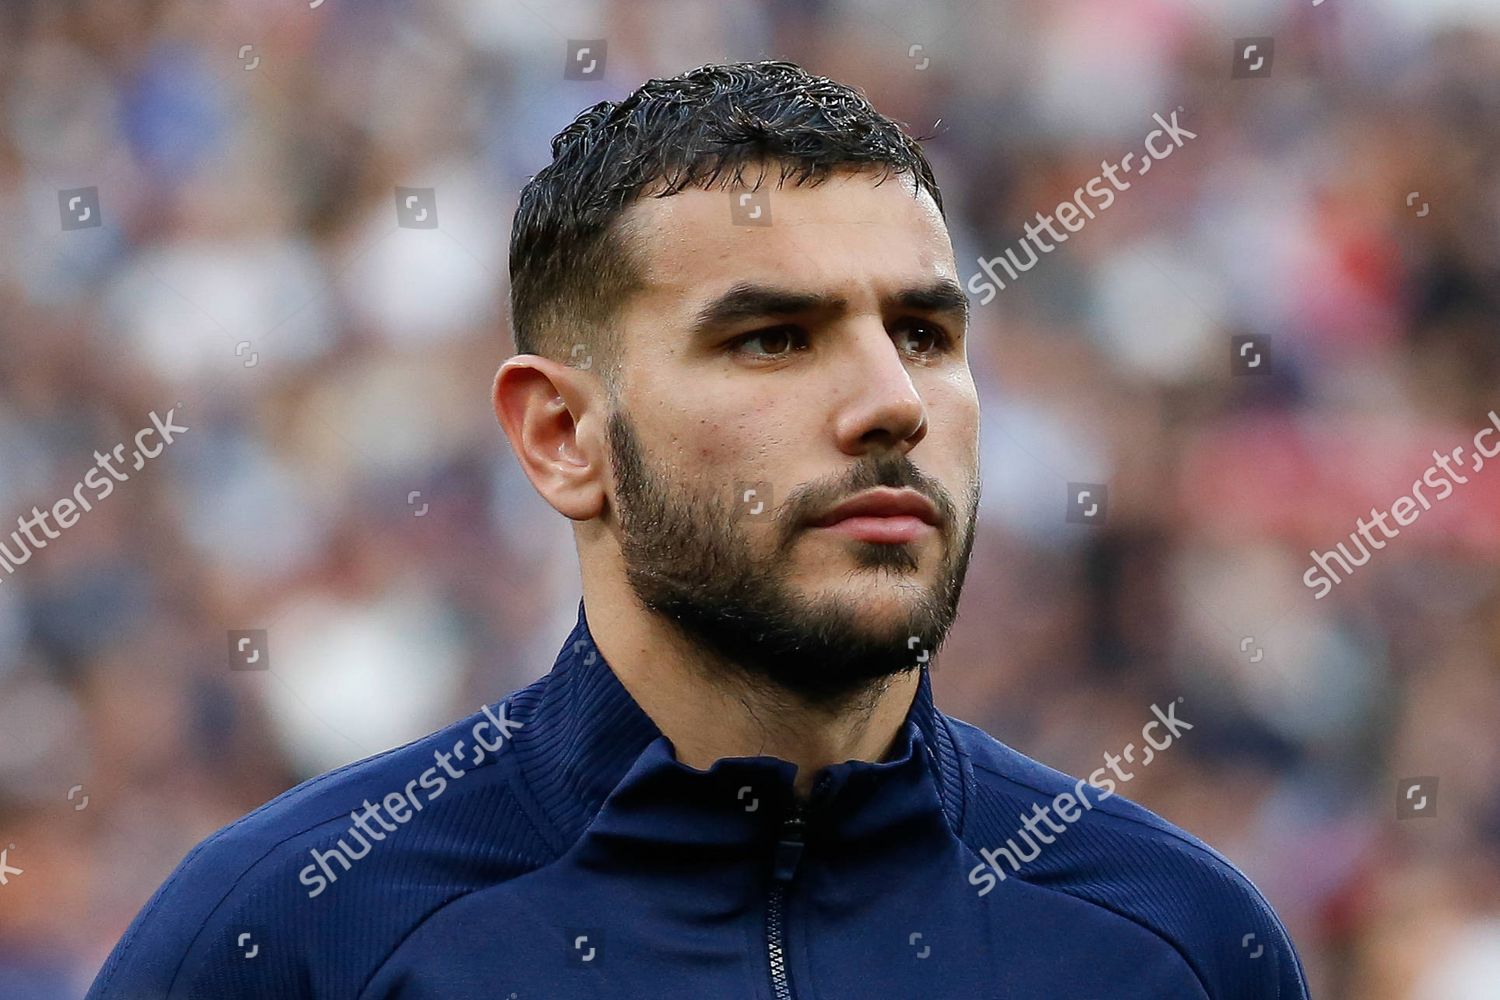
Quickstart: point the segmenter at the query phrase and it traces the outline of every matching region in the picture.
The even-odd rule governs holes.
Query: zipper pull
[[[778,882],[787,883],[792,879],[804,852],[806,831],[806,818],[810,809],[821,800],[830,780],[829,775],[822,775],[814,785],[806,800],[795,801],[791,811],[782,821],[774,858],[773,875]]]
[[[805,821],[803,817],[803,808],[800,804],[782,824],[775,854],[773,874],[776,880],[783,883],[791,880],[800,861],[805,845]]]

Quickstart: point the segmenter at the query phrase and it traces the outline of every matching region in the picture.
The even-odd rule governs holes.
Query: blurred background
[[[979,531],[958,624],[933,673],[941,706],[1052,766],[1086,776],[1174,698],[1193,729],[1119,790],[1212,843],[1254,879],[1288,924],[1318,998],[1500,998],[1500,470],[1476,473],[1320,600],[1303,581],[1311,550],[1329,551],[1457,445],[1468,446],[1500,399],[1500,7],[1491,0],[1139,0],[705,3],[700,0],[77,0],[0,4],[0,543],[18,520],[71,494],[97,459],[171,410],[187,431],[21,565],[0,566],[0,845],[14,870],[0,892],[0,998],[77,998],[137,910],[195,842],[303,779],[424,734],[545,673],[575,620],[579,587],[571,530],[522,476],[487,401],[494,369],[513,351],[507,325],[506,241],[519,187],[549,160],[549,139],[586,106],[703,63],[775,56],[864,89],[878,108],[927,138],[964,280],[1023,236],[1022,226],[1142,143],[1158,111],[1198,134],[974,314],[969,351],[985,414]],[[1067,520],[1070,482],[1107,485],[1107,508],[1088,524]],[[437,228],[402,226],[395,188],[430,189]],[[1259,76],[1233,74],[1241,38],[1274,39]],[[568,41],[602,42],[598,69],[568,80]],[[1268,363],[1236,376],[1230,345],[1251,335]],[[1436,801],[1404,819],[1400,791],[1419,776]],[[250,634],[269,669],[233,669],[239,632]]]

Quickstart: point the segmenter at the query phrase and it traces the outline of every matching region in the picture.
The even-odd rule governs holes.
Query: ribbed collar
[[[521,723],[512,736],[524,782],[557,850],[565,850],[609,808],[604,824],[610,834],[634,840],[698,843],[737,839],[792,808],[794,765],[770,756],[722,759],[703,772],[676,761],[671,744],[617,678],[595,645],[581,599],[576,624],[561,649],[550,673],[511,697],[505,715]],[[819,776],[813,802],[828,819],[825,832],[838,839],[874,836],[913,821],[942,816],[954,831],[960,827],[963,809],[961,766],[945,721],[935,708],[926,665],[892,756],[883,762],[851,761],[825,768]]]

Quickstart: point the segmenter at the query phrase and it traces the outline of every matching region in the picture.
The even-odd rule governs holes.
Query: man
[[[1150,998],[1305,998],[1300,962],[1268,903],[1230,863],[1190,836],[1117,796],[1039,765],[934,708],[927,667],[953,622],[973,538],[978,496],[978,403],[965,352],[966,307],[934,177],[917,145],[855,92],[783,62],[704,67],[587,110],[553,140],[554,159],[523,190],[510,246],[516,347],[495,380],[494,409],[530,482],[574,527],[584,587],[576,626],[545,678],[441,733],[307,782],[203,842],[150,902],[101,971],[92,998],[345,998],[349,1000],[645,998]],[[1171,708],[1157,713],[1166,740],[1187,727]]]

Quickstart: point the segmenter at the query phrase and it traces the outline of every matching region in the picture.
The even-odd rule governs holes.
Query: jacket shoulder
[[[1307,992],[1300,960],[1281,921],[1259,890],[1233,863],[1199,839],[1118,793],[1117,775],[1102,767],[1086,778],[1074,778],[1011,749],[975,726],[947,717],[960,754],[966,759],[969,789],[960,837],[976,856],[969,880],[986,894],[1009,878],[1082,899],[1134,921],[1169,942],[1196,973],[1206,994],[1215,1000],[1305,1000]],[[1029,818],[1034,835],[1024,836]],[[1036,818],[1038,808],[1052,823]]]
[[[489,719],[505,720],[502,710],[478,713],[416,741],[307,780],[213,834],[194,847],[139,912],[99,972],[86,1000],[231,1000],[255,997],[357,997],[366,980],[426,914],[461,895],[545,865],[554,854],[532,822],[529,802],[516,789],[514,758]]]

